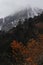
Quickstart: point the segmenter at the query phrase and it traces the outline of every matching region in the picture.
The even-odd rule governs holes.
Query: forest
[[[16,27],[14,27],[8,31],[7,32],[3,31],[0,31],[0,65],[43,65],[43,13],[37,16],[34,16],[34,18],[25,18],[22,24],[22,20],[20,18]]]

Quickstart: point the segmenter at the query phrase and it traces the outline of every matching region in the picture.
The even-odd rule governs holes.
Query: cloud
[[[0,0],[0,17],[4,17],[10,15],[8,14],[14,13],[26,7],[29,7],[29,5],[32,7],[36,7],[43,8],[43,0]]]

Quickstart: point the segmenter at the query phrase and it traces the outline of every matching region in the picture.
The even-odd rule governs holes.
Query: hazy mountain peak
[[[26,18],[30,18],[30,17],[34,18],[32,17],[37,16],[43,12],[43,9],[35,8],[29,7],[27,7],[25,8],[20,11],[15,13],[16,14],[10,15],[6,17],[2,20],[3,23],[0,25],[1,27],[0,26],[1,29],[6,31],[7,29],[7,31],[13,27],[17,27],[16,26],[18,23],[19,19],[24,20]],[[1,18],[0,20],[1,21]]]

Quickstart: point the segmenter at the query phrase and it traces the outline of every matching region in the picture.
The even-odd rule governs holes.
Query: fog
[[[16,12],[21,10],[22,9],[26,8],[27,6],[27,8],[31,6],[31,7],[35,7],[42,8],[43,10],[43,0],[0,0],[0,17],[4,17],[9,15],[13,13],[17,13]]]

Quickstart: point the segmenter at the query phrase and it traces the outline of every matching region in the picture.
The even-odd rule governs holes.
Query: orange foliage
[[[17,55],[16,54],[20,53],[23,57],[22,59],[24,59],[24,61],[30,63],[30,65],[37,65],[39,64],[35,63],[35,61],[36,63],[39,58],[39,55],[43,54],[43,35],[39,35],[40,41],[40,42],[33,39],[30,39],[30,41],[28,41],[27,46],[24,46],[23,43],[19,42],[15,40],[11,43],[11,46],[13,55]],[[15,53],[15,49],[17,52],[18,53]],[[16,58],[18,57],[15,58],[18,59],[20,57]],[[16,56],[14,56],[14,57],[15,57]],[[26,64],[26,63],[25,62],[25,64]]]
[[[14,40],[12,44],[11,42],[11,48],[14,49],[18,49],[20,53],[21,51],[21,54],[29,54],[29,50],[20,42],[20,43]]]

